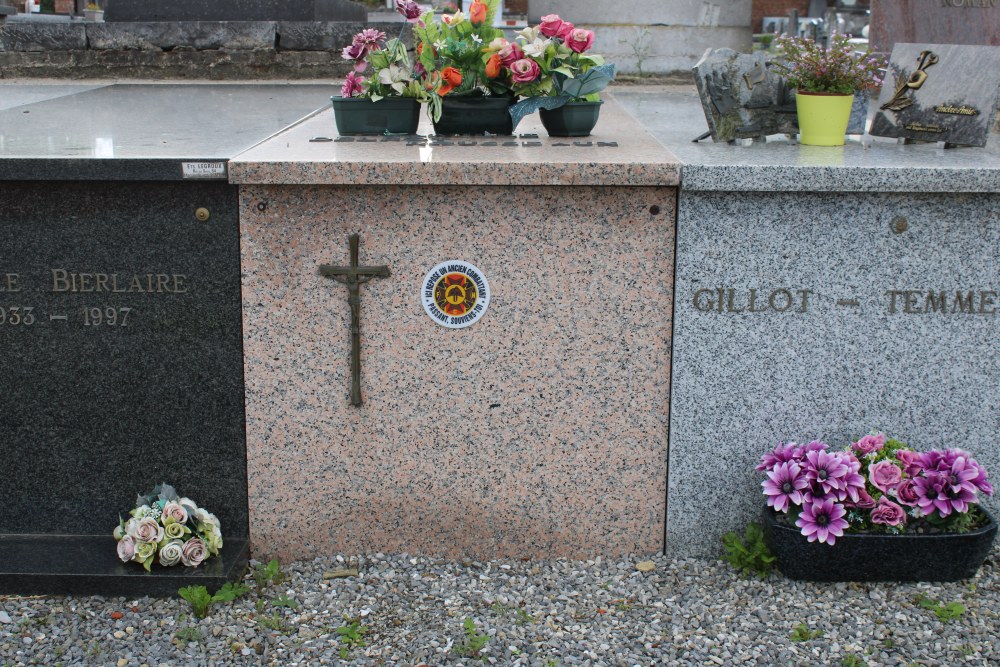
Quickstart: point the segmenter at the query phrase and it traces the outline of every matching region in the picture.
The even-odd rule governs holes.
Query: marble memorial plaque
[[[893,49],[885,81],[880,95],[871,129],[871,135],[894,137],[975,146],[986,146],[1000,93],[1000,47],[926,44],[897,44]]]
[[[728,141],[736,139],[797,132],[794,100],[788,95],[782,76],[767,67],[767,53],[742,54],[730,49],[707,50],[693,69],[694,76],[713,141]]]

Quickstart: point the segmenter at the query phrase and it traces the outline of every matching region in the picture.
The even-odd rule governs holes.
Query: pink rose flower
[[[207,556],[207,548],[204,542],[199,538],[192,538],[184,544],[181,555],[181,561],[185,566],[196,567],[204,561]]]
[[[556,36],[564,41],[566,41],[568,37],[573,31],[575,28],[573,24],[567,21],[565,21]]]
[[[852,448],[861,454],[866,455],[882,449],[884,445],[885,439],[884,433],[876,435],[868,435],[863,437],[857,442],[852,444]]]
[[[178,502],[166,502],[161,514],[161,521],[165,522],[167,518],[172,518],[178,523],[184,524],[188,519],[188,513]]]
[[[573,51],[577,53],[582,53],[591,48],[594,40],[594,32],[583,29],[574,29],[565,39],[566,45]]]
[[[875,500],[863,489],[858,489],[858,493],[859,497],[857,501],[852,503],[848,502],[845,502],[845,506],[858,508],[861,509],[873,509],[876,505]]]
[[[513,63],[524,58],[524,53],[520,46],[514,43],[507,43],[500,48],[498,53],[504,66],[510,69]]]
[[[902,507],[883,496],[879,498],[878,505],[871,511],[871,521],[877,524],[893,526],[899,526],[905,523],[906,515]]]
[[[160,542],[163,538],[163,529],[156,519],[147,517],[140,520],[135,524],[133,536],[136,541],[154,544]]]
[[[896,495],[899,503],[908,506],[917,506],[918,497],[915,485],[911,479],[906,479],[899,484],[896,488]]]
[[[135,542],[133,537],[129,535],[125,535],[117,544],[117,552],[118,556],[122,562],[129,562],[133,558],[135,551]]]
[[[902,470],[890,461],[886,460],[873,464],[869,469],[869,480],[873,485],[884,493],[888,493],[890,489],[895,489],[902,481]]]
[[[900,449],[896,451],[895,455],[897,460],[903,464],[903,468],[907,475],[913,477],[919,474],[922,469],[922,465],[920,461],[920,453],[909,450]]]
[[[551,14],[541,17],[541,22],[539,26],[539,32],[548,37],[559,37],[565,23],[558,15]]]
[[[510,68],[512,72],[512,78],[515,83],[529,83],[536,80],[540,74],[541,70],[539,65],[531,59],[524,58],[514,62]]]

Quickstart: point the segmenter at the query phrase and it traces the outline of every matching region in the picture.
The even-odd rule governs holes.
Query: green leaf
[[[226,582],[212,597],[212,602],[229,602],[237,599],[250,591],[249,587],[241,583]]]
[[[205,618],[212,603],[212,597],[208,592],[204,585],[182,587],[177,593],[184,599],[189,602],[196,617],[201,618]]]

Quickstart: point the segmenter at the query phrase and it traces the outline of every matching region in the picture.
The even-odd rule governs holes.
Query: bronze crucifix
[[[352,339],[351,374],[352,378],[351,395],[351,404],[355,406],[362,405],[360,382],[360,285],[374,278],[384,278],[390,275],[389,268],[385,266],[359,266],[359,234],[349,235],[350,254],[350,266],[320,265],[319,270],[322,276],[331,278],[347,286],[349,291],[348,301],[351,308],[351,331]]]

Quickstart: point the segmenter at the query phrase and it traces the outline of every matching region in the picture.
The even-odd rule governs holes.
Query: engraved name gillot
[[[780,288],[768,291],[752,288],[745,290],[720,287],[713,289],[700,289],[693,294],[693,304],[696,309],[705,312],[730,312],[734,313],[749,312],[796,312],[803,313],[808,311],[810,295],[814,294],[813,290]]]
[[[184,274],[167,274],[157,273],[135,274],[100,273],[80,273],[70,272],[64,269],[51,269],[51,292],[104,293],[185,293],[189,290],[186,281],[188,277]]]

